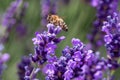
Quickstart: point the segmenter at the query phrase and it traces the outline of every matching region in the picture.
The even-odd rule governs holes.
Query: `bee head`
[[[63,30],[67,32],[68,30],[68,28],[66,24],[63,28]]]

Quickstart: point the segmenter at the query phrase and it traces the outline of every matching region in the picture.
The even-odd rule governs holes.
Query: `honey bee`
[[[48,15],[47,19],[48,23],[54,24],[55,26],[59,26],[63,29],[61,30],[68,31],[68,28],[63,19],[61,18],[57,15]]]

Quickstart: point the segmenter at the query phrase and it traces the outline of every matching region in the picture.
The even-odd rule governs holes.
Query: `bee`
[[[66,24],[62,18],[57,15],[48,15],[47,19],[48,23],[54,24],[55,26],[59,26],[63,29],[61,30],[68,31],[68,28]]]

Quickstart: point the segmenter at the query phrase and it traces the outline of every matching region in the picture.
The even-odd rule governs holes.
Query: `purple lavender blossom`
[[[48,80],[48,78],[53,79],[55,78],[54,74],[55,76],[57,69],[55,66],[56,65],[51,64],[47,64],[44,68],[44,73],[49,76],[46,77],[46,80]]]
[[[85,46],[79,39],[73,38],[72,41],[73,47],[71,48],[67,46],[62,52],[64,54],[59,58],[58,58],[52,62],[48,62],[48,63],[45,67],[45,68],[44,72],[46,76],[46,80],[72,80],[70,79],[77,80],[100,80],[104,78],[104,71],[108,70],[107,69],[106,64],[107,66],[107,62],[104,58],[100,58],[100,56],[98,52],[95,55],[92,50],[88,50],[84,49],[85,47],[83,46]]]
[[[114,12],[113,15],[111,15],[107,17],[107,21],[104,21],[104,24],[102,28],[102,31],[106,33],[104,37],[104,40],[106,44],[105,45],[107,49],[108,60],[109,64],[110,62],[109,67],[115,69],[118,67],[119,67],[118,61],[117,61],[120,56],[120,32],[119,28],[120,30],[120,25],[118,24],[120,24],[119,20],[118,13]]]
[[[31,80],[32,78],[32,80],[36,79],[36,76],[38,72],[40,69],[38,68],[35,69],[33,66],[31,61],[29,57],[23,56],[20,63],[19,63],[17,67],[18,67],[18,72],[19,80]]]
[[[41,65],[45,62],[50,58],[51,58],[51,56],[55,55],[55,51],[57,47],[57,44],[61,42],[61,41],[66,37],[62,36],[58,38],[57,37],[56,35],[59,33],[60,33],[61,29],[58,25],[57,27],[52,24],[49,24],[47,25],[48,31],[44,31],[44,32],[40,34],[38,33],[36,33],[36,37],[32,39],[33,43],[35,46],[35,52],[32,56],[31,54],[32,61],[38,64],[39,65]]]
[[[92,0],[90,1],[92,6],[95,7],[97,7],[99,3],[99,0]]]
[[[41,23],[44,27],[47,23],[47,21],[46,20],[48,15],[51,14],[56,14],[57,12],[57,0],[51,0],[53,1],[49,0],[41,0],[41,9],[42,7],[41,11],[42,9],[41,15],[42,19]]]
[[[105,33],[101,32],[102,27],[103,23],[103,21],[106,21],[107,20],[107,16],[109,15],[113,15],[111,14],[115,11],[116,13],[118,5],[118,0],[91,0],[92,6],[96,7],[97,11],[97,15],[96,16],[97,18],[95,22],[94,23],[94,27],[91,35],[88,36],[90,37],[88,37],[90,41],[93,46],[94,51],[95,50],[99,49],[100,46],[104,44],[103,38],[104,34]]]
[[[41,70],[38,68],[34,68],[30,66],[25,66],[25,75],[24,80],[40,80],[36,78],[38,77],[36,77],[38,72]]]
[[[14,2],[12,2],[6,13],[5,12],[2,24],[4,27],[8,27],[8,28],[12,27],[13,23],[14,25],[16,21],[14,18],[15,13],[16,15],[17,10],[19,7],[21,3],[21,0],[17,0]]]
[[[21,63],[20,61],[17,67],[18,67],[18,72],[19,80],[24,80],[25,74],[25,66],[31,66],[32,68],[31,63],[31,62],[29,58],[25,56],[23,58],[22,56]]]
[[[104,76],[106,73],[112,69],[116,69],[118,66],[117,61],[110,59],[113,57],[106,59],[104,57],[100,57],[100,53],[99,52],[95,52],[87,47],[88,46],[84,44],[78,39],[74,38],[71,40],[72,46],[72,47],[67,46],[63,49],[62,54],[59,58],[56,55],[55,51],[57,47],[57,44],[61,42],[65,37],[64,36],[57,38],[57,35],[60,33],[61,29],[59,26],[56,26],[52,24],[49,24],[47,25],[48,31],[44,31],[43,33],[36,33],[36,37],[32,39],[35,46],[35,52],[34,54],[30,54],[32,62],[36,64],[38,66],[31,69],[29,66],[25,66],[25,78],[23,78],[27,80],[32,79],[36,79],[37,72],[40,70],[42,70],[45,76],[45,80],[96,80],[109,79],[113,76],[107,74],[107,77]],[[108,17],[108,22],[105,22],[105,24],[103,30],[104,31],[105,31],[109,34],[111,33],[108,28],[105,25],[110,26],[106,23],[115,23],[114,25],[116,24],[117,18],[115,14],[115,19]],[[112,29],[112,33],[116,33],[116,29]],[[111,43],[113,41],[111,40],[106,41],[108,42],[107,45]],[[109,39],[108,37],[106,40]],[[119,27],[120,26],[116,27],[119,28]],[[36,73],[33,72],[35,71]]]
[[[28,6],[28,3],[23,1],[24,0],[16,0],[12,2],[10,6],[7,10],[5,14],[4,15],[2,23],[3,28],[4,27],[6,27],[6,37],[4,38],[6,38],[10,35],[8,35],[13,28],[15,28],[18,35],[22,35],[23,36],[22,34],[26,32],[24,31],[26,31],[24,27],[25,27],[24,23],[23,22],[23,18],[25,14],[27,6]]]
[[[6,67],[5,63],[9,60],[10,57],[8,53],[7,55],[7,53],[3,54],[0,53],[0,80],[1,80],[3,71],[4,71]]]

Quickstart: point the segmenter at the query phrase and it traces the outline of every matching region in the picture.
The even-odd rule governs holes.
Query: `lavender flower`
[[[25,72],[25,66],[31,66],[32,68],[31,63],[31,62],[29,58],[25,56],[23,58],[22,56],[21,63],[20,61],[17,67],[18,67],[18,72],[19,80],[24,80]]]
[[[42,9],[41,15],[42,19],[41,23],[44,27],[47,23],[47,21],[46,20],[48,15],[51,14],[56,14],[57,12],[57,2],[59,1],[55,0],[50,1],[52,0],[41,0],[41,9],[42,7],[41,11]]]
[[[55,45],[59,43],[66,37],[62,36],[58,38],[57,37],[56,35],[59,33],[60,33],[61,29],[58,25],[57,27],[52,24],[49,24],[47,25],[48,31],[44,31],[44,32],[40,34],[38,33],[36,33],[36,37],[32,39],[33,43],[35,46],[35,51],[34,55],[31,55],[32,61],[38,64],[39,65],[41,65],[45,62],[50,58],[51,58],[51,56],[55,54],[55,49],[56,51],[57,45]]]
[[[48,31],[44,31],[43,33],[36,33],[36,37],[32,39],[35,46],[35,53],[30,55],[32,62],[36,64],[38,66],[34,67],[26,66],[24,67],[25,71],[24,79],[27,80],[34,79],[32,80],[37,79],[36,76],[41,69],[45,76],[45,80],[103,80],[112,79],[113,76],[109,74],[111,69],[116,69],[118,66],[117,61],[110,58],[106,59],[104,57],[100,57],[100,53],[98,52],[93,52],[93,50],[89,49],[87,45],[83,44],[79,39],[74,38],[71,40],[72,46],[72,47],[67,46],[63,49],[62,54],[59,58],[56,56],[55,51],[57,47],[57,44],[61,42],[65,37],[64,36],[57,38],[57,36],[60,32],[61,31],[61,27],[53,25],[54,24],[49,24],[47,25]],[[118,18],[117,18],[115,14],[114,13],[115,19],[113,16],[113,19],[109,17],[108,22],[104,22],[105,26],[112,23],[112,24],[116,22]],[[107,27],[104,27],[103,30],[104,31],[108,33],[111,33]],[[108,45],[109,44],[113,41],[112,40],[108,40],[106,44]],[[113,27],[112,32],[112,33],[116,33],[116,31]],[[106,73],[107,77],[104,76]],[[108,37],[106,40],[109,39]]]
[[[13,26],[16,30],[17,33],[18,31],[18,35],[23,35],[21,34],[25,33],[25,26],[23,22],[23,18],[25,14],[26,9],[28,5],[28,3],[23,1],[24,0],[17,0],[13,2],[12,2],[10,6],[4,15],[2,23],[3,28],[4,27],[6,27],[6,39],[8,37],[9,33],[13,28]]]
[[[63,55],[59,58],[56,59],[51,62],[48,61],[48,63],[45,67],[44,72],[46,76],[46,80],[72,80],[70,79],[77,80],[100,80],[104,78],[103,75],[104,75],[104,71],[108,70],[107,69],[106,64],[107,66],[107,62],[104,58],[100,58],[98,53],[94,54],[92,50],[84,50],[85,46],[82,42],[78,39],[73,38],[72,41],[73,47],[71,48],[68,46],[62,51]]]
[[[54,74],[55,76],[57,69],[55,66],[56,65],[51,64],[47,64],[44,68],[44,70],[45,74],[49,75],[46,77],[46,80],[52,79],[56,79],[55,78]]]
[[[37,68],[36,69],[30,66],[25,66],[25,75],[24,80],[40,80],[36,78],[37,74],[40,70],[41,69]]]
[[[107,16],[109,15],[113,15],[111,14],[115,11],[116,13],[118,5],[118,0],[92,0],[92,2],[91,2],[94,7],[96,7],[97,11],[97,16],[96,14],[97,18],[96,21],[94,23],[94,27],[91,35],[89,35],[89,37],[90,41],[93,46],[93,49],[96,50],[98,49],[96,48],[99,48],[102,44],[103,46],[104,41],[103,40],[104,33],[102,31],[101,33],[102,24],[103,26],[103,21],[106,21],[107,20]]]
[[[99,0],[92,0],[90,1],[92,6],[95,7],[97,7],[99,3]]]
[[[9,54],[5,53],[6,54],[1,54],[0,52],[0,80],[2,79],[2,74],[4,69],[5,70],[6,69],[6,65],[5,64],[9,59],[10,55],[9,57]]]
[[[21,3],[21,0],[16,0],[14,3],[13,1],[5,14],[2,25],[5,27],[9,27],[8,28],[12,27],[13,23],[14,25],[16,21],[15,22],[14,15],[15,15],[17,10],[19,7]]]
[[[119,67],[118,60],[118,59],[120,56],[120,24],[118,15],[115,11],[113,14],[114,15],[111,15],[107,17],[107,21],[104,21],[104,26],[103,24],[102,31],[104,31],[106,33],[104,37],[104,40],[106,44],[105,45],[107,49],[108,56],[109,62],[111,65],[110,67],[113,68],[111,67],[115,68]]]
[[[58,25],[58,27],[56,27],[52,24],[49,24],[47,25],[48,31],[44,31],[44,32],[40,34],[41,33],[36,33],[36,37],[32,39],[35,46],[35,53],[30,55],[33,62],[39,66],[39,68],[43,69],[43,73],[45,74],[45,80],[71,80],[71,79],[75,80],[79,79],[86,80],[100,80],[104,78],[104,70],[105,72],[108,68],[107,65],[107,60],[103,58],[100,58],[100,56],[98,52],[95,53],[91,50],[86,48],[85,44],[82,43],[79,39],[73,38],[72,41],[73,46],[71,49],[68,45],[62,52],[62,56],[59,57],[61,58],[57,58],[55,54],[55,51],[57,47],[57,43],[58,43],[65,38],[63,36],[59,38],[56,37],[57,34],[60,33],[61,29]],[[45,66],[42,65],[46,62],[47,62]],[[28,68],[27,69],[26,71],[30,72]]]
[[[31,61],[29,57],[25,56],[23,56],[20,63],[19,63],[17,67],[18,67],[18,72],[19,80],[32,80],[30,79],[35,80],[36,79],[36,75],[39,70],[40,69],[35,69],[33,66]]]

